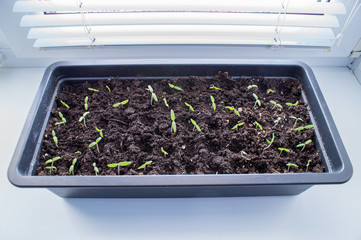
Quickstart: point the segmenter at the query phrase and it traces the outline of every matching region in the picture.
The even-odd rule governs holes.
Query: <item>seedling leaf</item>
[[[172,129],[175,134],[176,132],[176,124],[173,120],[172,125]]]
[[[165,156],[169,154],[164,150],[164,149],[162,146],[161,149],[162,152]]]
[[[191,122],[198,131],[201,132],[201,130],[199,126],[196,122],[196,121],[191,118],[190,120]]]
[[[89,91],[99,92],[99,90],[92,88],[88,88]]]
[[[244,122],[243,122],[236,124],[233,128],[232,126],[232,130],[236,129],[241,126],[244,125]]]
[[[166,98],[163,98],[163,99],[165,106],[169,108],[169,106],[167,102]]]
[[[246,88],[249,90],[253,88],[258,88],[258,86],[256,85],[250,85]]]
[[[68,109],[70,109],[69,105],[67,105],[64,101],[60,100],[60,101],[62,104],[63,105]]]
[[[140,169],[144,169],[146,166],[151,164],[152,162],[153,161],[148,161],[139,167],[137,168]]]
[[[175,121],[175,115],[173,109],[170,111],[171,116],[171,120],[174,121]]]
[[[188,108],[192,111],[194,111],[194,109],[191,105],[186,102],[185,101],[185,105],[188,107],[190,107]]]
[[[211,89],[218,90],[222,90],[220,88],[216,87],[213,85],[211,85],[210,88]]]
[[[184,90],[179,87],[169,83],[169,86],[173,89],[180,91],[182,91]]]

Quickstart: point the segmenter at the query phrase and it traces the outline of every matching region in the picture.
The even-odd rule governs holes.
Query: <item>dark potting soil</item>
[[[324,172],[319,152],[316,148],[314,128],[296,131],[298,127],[311,125],[307,104],[302,99],[300,82],[294,78],[231,77],[225,72],[208,79],[204,77],[197,77],[150,80],[140,78],[135,80],[113,79],[65,83],[56,97],[55,104],[44,137],[36,175],[70,175],[69,170],[74,158],[78,159],[74,166],[74,175],[95,175],[94,162],[99,171],[98,175],[187,174],[236,174],[259,173]],[[175,111],[176,133],[172,132],[171,109]],[[106,165],[126,161],[131,165],[112,168]],[[151,92],[146,90],[149,84],[153,89],[159,102],[153,101]],[[52,164],[46,161],[56,157],[61,158],[53,162],[53,169],[48,169]],[[114,108],[113,104],[129,100],[126,104]],[[191,117],[197,123],[201,132],[190,122]],[[148,161],[153,161],[143,169],[137,169]],[[226,106],[234,107],[239,112],[239,116]],[[214,97],[216,109],[213,109],[210,96]],[[85,110],[84,101],[88,96],[88,110]],[[85,117],[85,121],[78,122],[85,112],[89,112]],[[179,87],[184,91],[171,88],[169,83]],[[52,130],[58,140],[57,147],[54,141]],[[289,106],[285,104],[298,102],[298,106]],[[62,122],[60,111],[67,123],[55,124]],[[291,116],[303,119],[296,122]],[[100,140],[100,133],[97,129],[102,130],[103,136]],[[185,103],[189,104],[194,108],[193,112]],[[310,142],[303,147],[298,145],[306,142]],[[260,101],[260,107],[256,101],[256,96]],[[169,154],[163,154],[161,147]],[[69,105],[69,110],[61,101]],[[164,104],[165,97],[169,107]],[[279,148],[286,148],[282,153]],[[99,90],[94,92],[88,88]],[[252,85],[258,86],[248,89]],[[209,87],[214,86],[221,90]]]

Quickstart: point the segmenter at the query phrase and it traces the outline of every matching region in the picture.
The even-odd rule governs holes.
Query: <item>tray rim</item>
[[[330,112],[326,104],[320,106],[332,135],[336,143],[336,147],[341,157],[342,163],[342,168],[336,172],[314,173],[293,173],[271,174],[238,174],[216,175],[212,174],[202,175],[158,175],[136,176],[32,176],[20,174],[17,167],[24,149],[26,140],[30,132],[30,128],[35,117],[34,114],[44,94],[45,88],[50,80],[51,75],[56,69],[61,67],[102,66],[116,66],[120,65],[133,66],[174,65],[236,65],[245,66],[258,65],[275,67],[276,66],[290,66],[299,67],[303,69],[319,102],[326,103],[312,70],[309,66],[302,62],[290,60],[275,60],[253,59],[234,60],[224,59],[213,60],[205,59],[160,59],[154,60],[144,59],[132,60],[128,61],[123,59],[119,60],[109,59],[111,60],[75,61],[65,61],[57,62],[49,66],[45,71],[43,77],[20,136],[8,169],[8,179],[14,185],[20,187],[102,187],[126,187],[149,186],[169,187],[192,186],[236,186],[269,185],[303,185],[326,184],[335,184],[347,182],[351,177],[353,172],[351,163]]]

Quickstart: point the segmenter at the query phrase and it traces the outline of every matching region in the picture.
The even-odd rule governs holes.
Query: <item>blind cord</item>
[[[96,38],[92,35],[91,30],[91,25],[86,24],[85,15],[85,11],[83,11],[82,6],[83,4],[81,0],[76,0],[79,11],[81,15],[82,25],[87,36],[90,40],[89,47],[93,47],[96,40]]]

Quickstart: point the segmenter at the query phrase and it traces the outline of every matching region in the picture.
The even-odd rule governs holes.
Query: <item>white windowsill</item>
[[[361,163],[358,159],[359,155],[361,129],[359,125],[361,117],[361,85],[347,67],[313,67],[314,72],[353,165],[354,175],[348,183],[339,185],[316,186],[297,196],[277,197],[208,198],[198,199],[63,199],[44,189],[22,189],[12,186],[7,179],[7,169],[30,107],[44,72],[44,68],[0,68],[0,107],[1,111],[0,124],[0,160],[1,164],[0,175],[0,213],[0,231],[2,239],[69,239],[120,239],[143,239],[155,236],[159,239],[185,239],[190,237],[200,239],[318,239],[338,240],[342,239],[355,240],[361,237],[359,225],[361,196],[360,188],[361,184]]]

